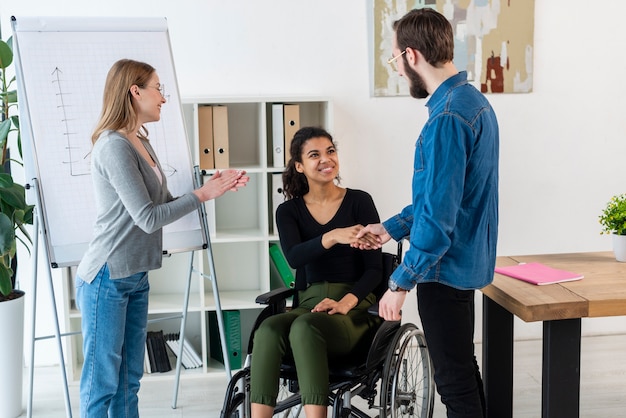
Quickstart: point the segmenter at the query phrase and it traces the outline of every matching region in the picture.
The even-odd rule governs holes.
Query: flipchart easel
[[[164,108],[162,118],[169,122],[155,125],[150,133],[154,148],[163,147],[168,161],[161,160],[163,166],[167,165],[173,177],[168,177],[168,184],[175,180],[189,188],[200,186],[202,177],[196,166],[192,174],[188,148],[165,18],[112,18],[12,17],[22,135],[27,172],[29,194],[35,202],[33,252],[31,347],[32,353],[29,365],[29,391],[26,414],[31,418],[34,377],[34,349],[36,341],[54,338],[57,344],[63,383],[67,417],[72,416],[63,349],[62,338],[80,333],[61,333],[53,284],[51,268],[77,266],[89,240],[83,236],[84,230],[91,229],[94,207],[91,186],[84,160],[75,157],[84,154],[84,143],[78,140],[90,137],[91,123],[84,119],[96,120],[100,102],[93,103],[101,94],[106,73],[114,61],[121,58],[133,58],[153,63],[171,93],[168,97],[171,106]],[[157,320],[181,319],[180,338],[184,338],[193,268],[194,251],[207,250],[209,274],[199,273],[205,278],[211,280],[226,372],[230,379],[231,373],[227,352],[224,327],[205,211],[203,206],[198,212],[192,228],[183,227],[173,232],[164,232],[164,240],[173,243],[165,249],[170,253],[190,252],[190,263],[181,314]],[[36,337],[36,316],[39,256],[40,251],[44,259],[42,265],[48,278],[53,314],[54,335]],[[178,354],[172,407],[176,408],[181,366],[182,343]],[[59,244],[50,237],[64,235],[65,241]],[[63,118],[55,118],[53,110],[61,112]],[[66,166],[72,166],[70,172],[66,173]]]
[[[32,261],[33,268],[32,287],[32,294],[31,351],[29,366],[29,389],[27,405],[27,417],[32,417],[32,410],[34,379],[34,364],[35,342],[41,340],[52,338],[56,340],[64,389],[64,399],[67,417],[72,418],[71,404],[62,343],[62,337],[80,334],[79,332],[61,333],[59,323],[56,300],[48,252],[45,245],[42,252],[50,290],[55,334],[41,337],[36,337],[36,316],[38,276],[39,235],[45,236],[46,232],[43,215],[42,203],[38,190],[38,182],[35,177],[31,183],[25,186],[29,189],[34,187],[37,197],[35,208]],[[204,205],[199,209],[202,227],[206,238],[206,243],[200,251],[206,251],[208,261],[209,275],[193,268],[195,250],[190,251],[189,266],[181,314],[151,320],[148,322],[153,322],[177,319],[181,319],[180,330],[180,341],[175,370],[175,377],[171,407],[176,410],[179,390],[180,374],[182,368],[183,346],[182,341],[184,341],[192,277],[194,273],[199,274],[204,278],[211,281],[213,292],[216,314],[226,374],[229,380],[232,376],[226,340],[222,311],[211,246],[208,224]],[[198,166],[194,166],[196,188],[202,185],[202,176]]]

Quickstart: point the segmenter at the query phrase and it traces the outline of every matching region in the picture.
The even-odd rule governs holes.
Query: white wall
[[[9,16],[167,16],[181,95],[244,96],[266,96],[305,95],[331,97],[335,106],[333,134],[339,143],[344,186],[368,190],[374,197],[382,217],[390,216],[409,202],[413,144],[427,116],[424,102],[409,98],[371,98],[369,93],[368,0],[276,0],[254,1],[201,0],[109,0],[105,2],[87,2],[80,0],[4,0],[0,6],[3,39],[10,34]],[[596,6],[582,0],[535,0],[534,93],[488,96],[498,115],[501,129],[500,230],[498,253],[505,255],[610,250],[610,238],[599,234],[598,214],[611,195],[626,191],[625,172],[626,141],[622,140],[626,126],[623,102],[626,85],[620,81],[626,66],[621,28],[626,10],[625,1],[607,0]],[[587,320],[583,325],[584,333],[626,332],[624,322],[615,318]],[[540,325],[518,323],[518,337],[540,336]]]

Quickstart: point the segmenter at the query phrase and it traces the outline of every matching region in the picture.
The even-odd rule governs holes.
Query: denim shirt
[[[498,222],[498,177],[499,131],[495,113],[485,97],[469,83],[465,72],[460,72],[440,85],[426,104],[429,110],[429,118],[416,142],[412,186],[412,204],[383,223],[386,230],[397,241],[409,237],[410,245],[401,264],[390,277],[402,289],[412,289],[417,283],[437,282],[459,289],[479,289],[492,282],[494,273]]]

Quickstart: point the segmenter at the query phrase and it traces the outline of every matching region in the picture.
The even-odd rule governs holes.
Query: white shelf
[[[263,241],[267,239],[267,235],[263,232],[259,230],[219,230],[214,237],[211,237],[211,243],[222,243],[245,242],[256,242]]]
[[[180,313],[183,306],[184,297],[184,293],[173,293],[165,294],[152,292],[151,290],[149,298],[149,314],[161,314]],[[196,293],[191,293],[189,299],[188,312],[198,312],[202,311],[200,296]]]
[[[231,291],[222,291],[218,282],[218,287],[220,288],[219,297],[220,303],[222,310],[260,309],[264,306],[256,303],[255,302],[256,297],[265,292],[258,289],[253,290]],[[216,309],[213,292],[206,292],[205,297],[205,311],[215,311]]]

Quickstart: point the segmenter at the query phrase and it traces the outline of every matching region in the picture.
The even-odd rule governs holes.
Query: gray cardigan
[[[90,283],[104,264],[107,263],[112,279],[124,278],[136,273],[160,268],[162,261],[162,227],[199,208],[201,204],[195,193],[188,193],[176,199],[172,197],[167,188],[166,177],[162,173],[163,183],[161,184],[152,168],[125,137],[115,131],[108,131],[103,133],[94,145],[91,156],[91,171],[96,199],[97,217],[94,228],[94,236],[78,267],[77,274],[83,280]],[[162,171],[154,151],[148,142],[144,141],[145,148]]]

